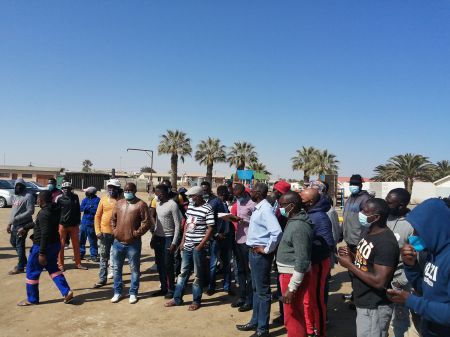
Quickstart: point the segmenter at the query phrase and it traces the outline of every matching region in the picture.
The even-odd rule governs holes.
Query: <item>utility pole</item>
[[[127,152],[130,151],[137,151],[144,152],[149,156],[151,160],[150,165],[151,170],[150,172],[149,193],[151,189],[152,191],[153,183],[153,179],[152,181],[153,173],[153,150],[145,149],[131,148],[127,148]]]

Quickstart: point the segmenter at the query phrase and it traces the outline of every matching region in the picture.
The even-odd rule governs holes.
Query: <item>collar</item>
[[[259,202],[259,203],[255,205],[255,209],[260,209],[262,207],[264,203],[268,203],[269,202],[265,199],[263,199],[263,200]]]

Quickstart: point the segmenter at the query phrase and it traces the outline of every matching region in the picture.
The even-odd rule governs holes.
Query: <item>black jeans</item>
[[[27,264],[27,260],[25,250],[25,243],[27,234],[21,237],[20,238],[17,234],[17,229],[15,228],[11,231],[10,242],[13,248],[15,248],[18,256],[18,260],[17,269],[21,271],[24,271],[25,267]]]
[[[249,266],[249,252],[250,248],[244,243],[242,244],[237,244],[237,250],[236,248],[237,257],[238,276],[239,288],[239,294],[240,300],[244,302],[249,305],[253,305],[253,293],[251,272]]]
[[[161,285],[161,290],[165,292],[169,291],[173,293],[175,288],[175,273],[174,266],[175,268],[174,254],[170,252],[170,248],[174,237],[162,237],[154,235],[152,239],[155,252],[155,261],[157,265],[157,268]]]

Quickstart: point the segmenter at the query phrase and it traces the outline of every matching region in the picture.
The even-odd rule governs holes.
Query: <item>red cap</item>
[[[285,181],[279,181],[274,185],[274,189],[275,189],[281,193],[284,194],[290,191],[291,189],[291,184]]]

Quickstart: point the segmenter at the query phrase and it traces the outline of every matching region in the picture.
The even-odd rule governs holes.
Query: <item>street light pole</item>
[[[153,184],[152,176],[153,174],[153,150],[145,149],[131,148],[127,148],[127,152],[130,151],[137,151],[144,152],[149,156],[151,160],[150,171],[150,187],[149,185],[150,190],[152,190]]]

